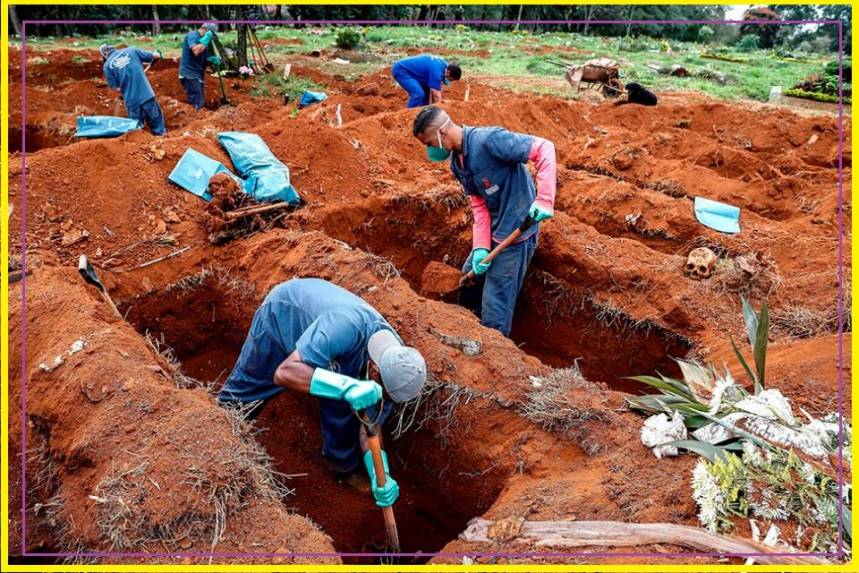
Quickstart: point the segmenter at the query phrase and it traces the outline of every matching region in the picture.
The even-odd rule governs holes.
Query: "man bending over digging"
[[[391,401],[401,403],[416,398],[426,381],[426,367],[424,359],[416,349],[406,346],[379,312],[358,296],[325,280],[312,278],[296,278],[280,284],[272,289],[254,315],[251,327],[236,364],[219,395],[219,400],[223,406],[240,408],[247,420],[255,419],[269,400],[288,389],[316,396],[320,407],[324,457],[334,472],[346,483],[357,486],[362,455],[377,506],[392,506],[399,494],[398,484],[389,475],[386,453],[382,452],[386,476],[385,486],[377,487],[371,454],[366,447],[366,429],[358,416],[363,416],[378,429],[391,411]]]
[[[428,106],[418,113],[413,124],[413,135],[426,146],[429,159],[435,162],[450,160],[451,171],[469,198],[473,214],[473,248],[463,267],[463,272],[475,271],[476,284],[460,289],[460,303],[480,316],[482,325],[498,330],[507,337],[510,333],[516,301],[528,267],[537,245],[539,222],[552,217],[556,190],[556,155],[552,141],[535,136],[511,132],[500,127],[472,127],[456,125],[444,110],[436,106]],[[489,262],[482,262],[493,248],[518,229],[522,231],[515,241]],[[536,186],[527,167],[527,162],[533,162],[537,171]]]

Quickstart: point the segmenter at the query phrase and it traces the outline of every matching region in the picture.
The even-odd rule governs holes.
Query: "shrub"
[[[741,52],[750,52],[758,49],[759,45],[759,39],[757,35],[751,34],[747,34],[742,36],[738,42],[737,41],[736,49]]]
[[[344,28],[339,31],[336,36],[335,42],[338,48],[343,49],[355,49],[360,43],[362,38],[360,32],[351,28]]]
[[[799,89],[789,89],[784,92],[784,95],[823,102],[832,103],[837,103],[839,97],[819,92],[809,92]],[[843,97],[843,104],[850,105],[852,101],[849,97]]]
[[[704,43],[709,42],[713,37],[715,33],[713,29],[708,26],[702,26],[698,31],[698,41]]]
[[[842,59],[842,71],[844,82],[851,82],[852,78],[852,61],[848,58]],[[827,75],[838,77],[839,69],[838,60],[836,59],[826,64],[823,72]]]

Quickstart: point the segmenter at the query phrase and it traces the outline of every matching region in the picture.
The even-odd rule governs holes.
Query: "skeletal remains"
[[[704,247],[700,247],[694,249],[689,253],[685,269],[688,274],[693,278],[698,279],[702,279],[710,277],[714,270],[716,264],[717,258],[714,252],[708,248]]]

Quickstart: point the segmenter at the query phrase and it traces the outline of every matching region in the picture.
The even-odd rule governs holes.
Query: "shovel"
[[[493,260],[511,244],[517,240],[520,236],[536,223],[535,219],[528,215],[523,221],[518,228],[513,231],[484,258],[480,263],[488,263]],[[473,269],[461,277],[458,288],[468,286],[472,284],[476,275]]]
[[[216,68],[216,70],[219,80],[221,93],[222,95],[220,102],[221,105],[230,105],[230,102],[227,97],[222,76],[220,63]]]
[[[379,437],[373,424],[366,424],[367,428],[367,443],[372,457],[376,479],[377,486],[380,487],[384,486],[386,482],[386,476],[383,463],[381,446]],[[391,549],[393,553],[400,553],[400,546],[397,527],[392,506],[382,508],[386,532],[387,547]]]
[[[107,292],[105,287],[98,277],[94,268],[88,260],[87,255],[80,255],[78,266],[78,271],[86,282],[95,286],[99,291],[102,297],[109,305],[116,315],[121,319],[123,318]]]

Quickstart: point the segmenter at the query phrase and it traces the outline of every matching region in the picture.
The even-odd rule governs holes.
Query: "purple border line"
[[[591,20],[590,25],[607,24],[672,24],[679,25],[702,24],[751,24],[774,25],[797,24],[838,24],[839,96],[839,160],[838,169],[839,191],[839,288],[838,292],[839,374],[838,387],[839,409],[839,520],[837,552],[734,553],[702,552],[656,553],[629,552],[625,553],[590,552],[568,553],[491,553],[476,552],[456,553],[427,552],[411,553],[229,553],[208,552],[170,553],[119,552],[64,552],[36,553],[26,551],[26,433],[26,216],[26,129],[22,129],[21,265],[22,337],[21,341],[22,355],[22,437],[21,464],[22,470],[21,535],[22,557],[82,557],[153,558],[218,557],[232,558],[277,557],[323,558],[340,557],[455,557],[551,558],[583,557],[598,558],[635,557],[733,557],[742,558],[768,556],[773,557],[845,557],[843,542],[843,489],[844,485],[843,454],[843,323],[841,319],[843,314],[843,90],[841,73],[843,57],[843,20]],[[330,25],[334,24],[437,25],[478,24],[483,25],[514,24],[518,21],[504,20],[470,20],[435,22],[403,20],[220,20],[217,22],[228,24]],[[21,40],[22,122],[26,123],[26,26],[48,24],[107,24],[116,25],[131,24],[150,25],[153,20],[23,20]],[[518,24],[566,24],[585,23],[585,20],[527,20]],[[161,20],[160,24],[196,24],[205,20]]]
[[[560,25],[587,23],[591,25],[626,25],[630,24],[643,25],[661,24],[676,25],[705,24],[731,24],[791,25],[808,24],[837,24],[842,20],[589,20],[529,20],[518,22],[519,24]],[[394,25],[418,25],[427,26],[431,25],[453,26],[461,24],[506,25],[516,24],[517,20],[482,20],[438,21],[431,22],[420,20],[282,20],[213,20],[219,23],[228,24],[247,24],[264,26],[273,24],[284,25],[371,25],[375,24]],[[81,19],[79,20],[35,20],[21,21],[36,25],[77,24],[146,25],[151,25],[153,20],[113,20]],[[172,19],[174,20],[159,20],[159,24],[194,24],[203,23],[208,20]]]
[[[843,46],[843,24],[839,19],[838,28],[838,59],[839,79],[838,83],[839,103],[839,144],[838,167],[839,195],[839,237],[838,246],[839,258],[838,273],[839,279],[838,302],[838,337],[839,371],[838,391],[839,397],[838,468],[839,482],[838,527],[838,549],[840,553],[844,554],[844,541],[843,537],[844,521],[843,493],[844,483],[843,449],[844,445],[843,402],[843,315],[844,282],[843,277],[843,145],[843,75],[842,68]]]
[[[21,332],[21,373],[22,379],[21,402],[21,432],[22,436],[21,453],[22,486],[21,515],[21,552],[26,553],[26,476],[27,444],[26,387],[26,322],[26,284],[27,280],[26,261],[26,176],[27,169],[26,160],[26,23],[22,22],[21,35],[22,42],[21,57],[21,75],[22,79],[21,96],[22,106],[21,110],[22,127],[21,132],[22,142],[21,146],[22,162],[21,183],[22,187],[21,200]]]

